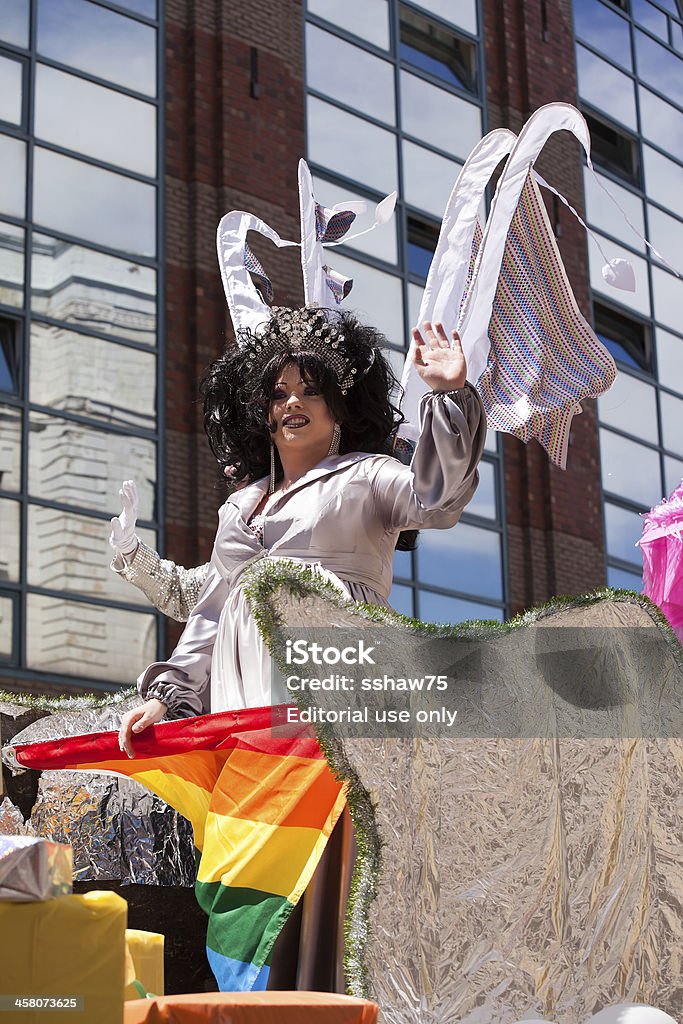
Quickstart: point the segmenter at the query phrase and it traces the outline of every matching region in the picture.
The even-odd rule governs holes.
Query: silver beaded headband
[[[243,341],[241,345],[251,365],[260,369],[264,368],[271,359],[282,353],[296,355],[302,352],[316,353],[333,370],[342,394],[346,395],[358,378],[358,371],[346,347],[344,333],[328,319],[325,311],[315,307],[304,307],[300,309],[291,309],[284,307],[273,307],[271,319],[261,332]]]

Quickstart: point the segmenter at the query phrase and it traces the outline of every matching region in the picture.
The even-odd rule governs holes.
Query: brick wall
[[[216,526],[216,511],[224,499],[224,483],[204,438],[197,385],[207,365],[231,342],[228,316],[215,254],[215,230],[222,215],[232,209],[245,209],[258,215],[285,237],[298,237],[297,161],[304,153],[303,15],[299,0],[272,0],[255,4],[249,0],[169,0],[166,6],[166,254],[166,405],[167,477],[166,498],[167,554],[184,565],[195,565],[209,557]],[[257,239],[253,247],[268,268],[280,305],[303,301],[298,251],[279,251]],[[253,47],[259,96],[252,97]],[[169,627],[169,644],[177,635],[176,627]]]
[[[593,403],[588,402],[572,426],[567,471],[552,466],[536,441],[525,446],[506,435],[504,441],[510,580],[513,611],[518,611],[558,594],[581,593],[605,583],[603,526],[602,528],[598,437]],[[484,32],[487,75],[487,98],[490,127],[505,126],[517,131],[535,108],[552,101],[576,102],[576,84],[570,0],[539,0],[538,4],[515,0],[484,0]],[[579,142],[564,132],[548,141],[538,165],[539,171],[580,211],[584,208]],[[555,226],[560,250],[581,311],[589,318],[590,310],[586,242],[583,230],[565,208],[548,204],[551,221]]]

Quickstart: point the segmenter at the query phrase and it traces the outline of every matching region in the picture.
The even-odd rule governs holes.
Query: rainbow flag
[[[117,733],[98,733],[13,748],[18,762],[27,767],[46,770],[61,769],[120,773],[143,784],[191,821],[198,857],[197,900],[208,915],[207,955],[221,991],[265,990],[274,942],[309,881],[345,803],[344,787],[333,775],[313,733],[304,726],[283,725],[283,708],[265,707],[203,716],[155,725],[133,739],[136,757],[132,760],[119,750]]]

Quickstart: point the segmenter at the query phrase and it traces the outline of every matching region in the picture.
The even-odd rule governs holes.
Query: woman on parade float
[[[466,381],[466,362],[456,332],[451,345],[441,324],[424,324],[423,333],[414,330],[416,369],[430,390],[422,399],[420,435],[410,467],[388,455],[401,416],[389,398],[395,379],[380,349],[387,342],[379,332],[358,322],[351,314],[308,307],[299,310],[273,309],[270,321],[259,331],[240,330],[239,344],[211,366],[204,382],[204,424],[213,452],[223,465],[233,465],[235,481],[253,481],[232,494],[222,508],[209,570],[178,646],[167,662],[152,663],[137,680],[144,703],[126,714],[120,728],[120,746],[133,757],[132,736],[167,717],[179,717],[280,702],[271,693],[270,658],[248,607],[240,581],[245,568],[264,556],[291,559],[316,567],[326,579],[336,581],[354,599],[386,606],[391,586],[393,554],[401,531],[453,527],[478,485],[477,467],[485,441],[486,419],[479,394]],[[135,550],[125,561],[134,564]]]

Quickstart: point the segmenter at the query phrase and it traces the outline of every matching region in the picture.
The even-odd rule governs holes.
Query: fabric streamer
[[[505,130],[493,131],[474,148],[457,180],[447,206],[439,241],[429,272],[418,320],[456,324],[468,365],[468,377],[482,396],[491,429],[508,432],[526,442],[536,437],[555,464],[565,469],[571,419],[581,410],[580,401],[605,393],[616,379],[615,362],[578,309],[532,168],[549,136],[562,129],[573,133],[589,156],[590,140],[584,117],[570,104],[550,103],[535,112],[517,137]],[[418,421],[420,387],[412,363],[412,348],[407,357],[402,382],[406,395],[401,409],[414,432]],[[507,156],[507,162],[499,180],[488,218],[482,228],[477,215],[494,168]]]
[[[117,733],[98,733],[13,748],[14,757],[20,766],[41,770],[65,769],[122,774],[146,786],[191,821],[198,861],[196,896],[208,916],[207,956],[221,991],[265,990],[275,940],[311,878],[345,802],[345,789],[332,773],[312,731],[300,726],[285,725],[283,706],[226,712],[165,723],[152,727],[134,739],[136,758],[130,759],[119,749]]]

